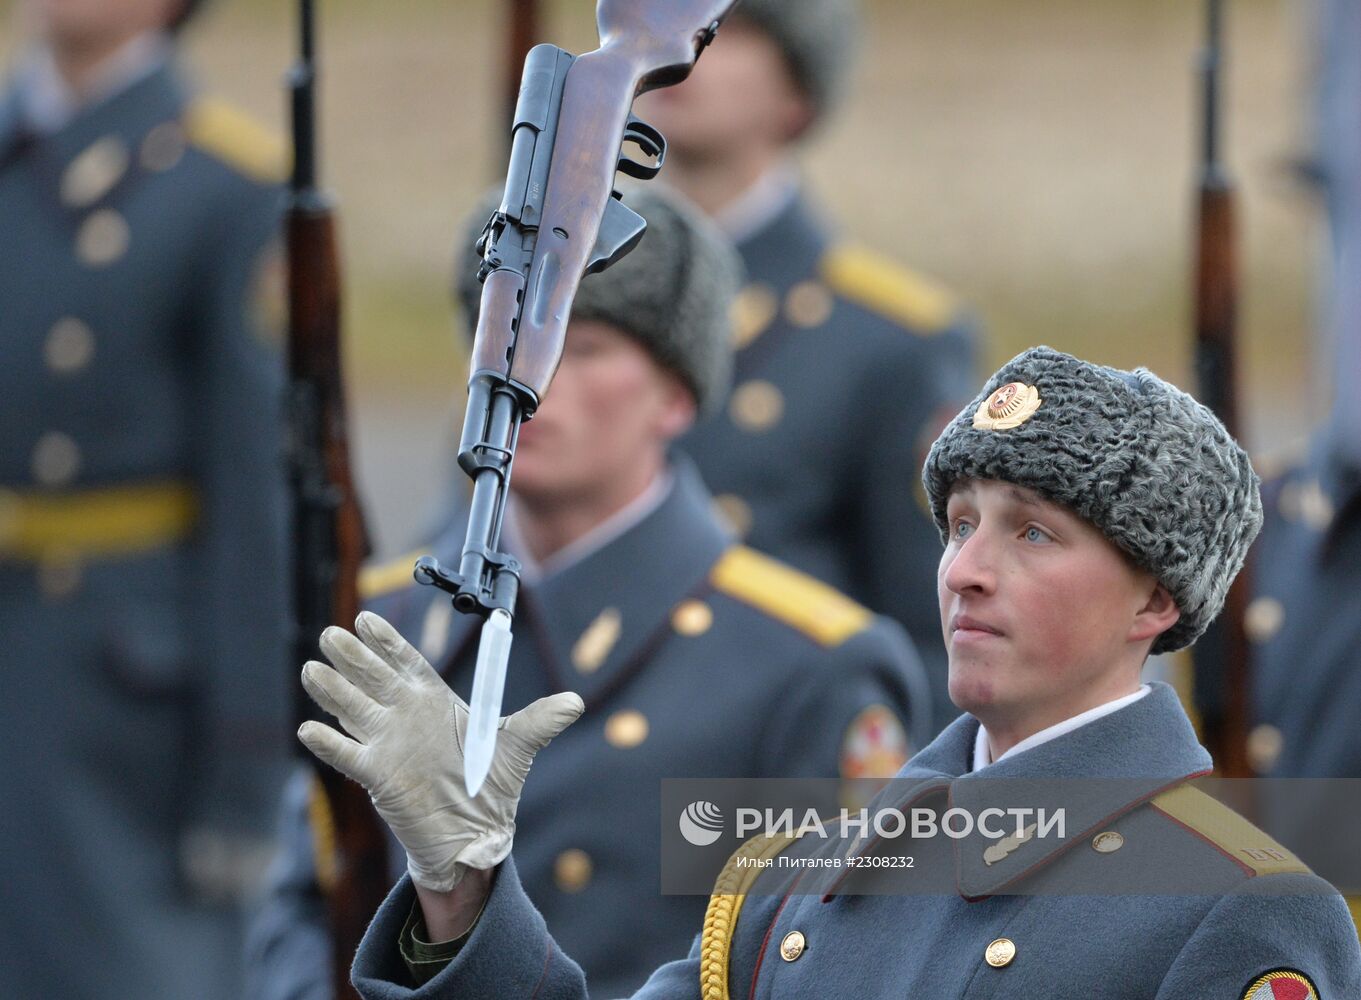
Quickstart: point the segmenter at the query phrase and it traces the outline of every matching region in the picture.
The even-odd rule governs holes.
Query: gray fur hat
[[[941,433],[927,456],[922,478],[942,540],[948,535],[947,500],[952,483],[962,478],[999,480],[1023,485],[1079,514],[1160,581],[1174,597],[1182,614],[1177,623],[1154,641],[1152,653],[1175,651],[1195,641],[1220,612],[1230,585],[1263,521],[1258,479],[1246,454],[1211,411],[1145,368],[1128,372],[1089,363],[1044,346],[1019,354],[991,377],[984,389]]]
[[[856,0],[740,0],[732,16],[750,21],[772,36],[783,51],[795,79],[813,103],[816,115],[820,119],[841,97],[846,87],[849,69],[853,61],[858,33],[858,16]]]
[[[659,364],[679,375],[691,389],[701,412],[707,416],[721,407],[729,388],[732,366],[732,333],[730,312],[742,279],[742,265],[733,247],[717,228],[679,195],[653,187],[629,187],[623,201],[648,222],[646,232],[636,248],[603,272],[585,276],[580,285],[571,311],[574,319],[603,321],[635,337]],[[467,222],[463,253],[456,263],[456,291],[472,334],[482,289],[476,278],[478,259],[473,245],[501,198],[499,190],[484,197]]]

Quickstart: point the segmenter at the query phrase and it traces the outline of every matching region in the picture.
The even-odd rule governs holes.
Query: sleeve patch
[[[893,777],[910,756],[910,746],[904,726],[896,714],[884,704],[873,704],[860,711],[850,723],[843,737],[839,758],[841,777],[848,779],[872,779]]]
[[[872,620],[872,613],[833,588],[788,566],[745,546],[734,546],[726,551],[711,571],[711,581],[716,589],[749,605],[790,626],[823,646],[835,647],[867,627]]]
[[[958,313],[959,305],[955,296],[931,279],[907,269],[868,249],[852,245],[840,245],[830,249],[821,260],[822,276],[827,285],[845,298],[891,318],[920,334],[939,333],[949,327]]]
[[[1182,785],[1155,797],[1150,804],[1215,847],[1254,876],[1288,873],[1309,873],[1310,869],[1288,850],[1240,815],[1204,792],[1189,785]]]
[[[186,114],[185,128],[189,142],[254,180],[263,183],[279,183],[286,175],[287,154],[282,140],[275,134],[239,110],[217,99],[201,97],[191,105]]]
[[[1242,995],[1241,1000],[1319,1000],[1319,995],[1312,981],[1303,973],[1292,969],[1277,969],[1264,974],[1250,983]]]

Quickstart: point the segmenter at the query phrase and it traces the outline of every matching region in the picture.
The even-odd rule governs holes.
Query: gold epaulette
[[[321,781],[315,775],[310,780],[307,814],[313,842],[314,865],[317,883],[328,897],[336,886],[339,876],[335,824],[330,802]]]
[[[366,602],[416,584],[413,574],[413,569],[416,559],[428,552],[424,550],[415,550],[378,565],[365,567],[360,571],[358,583],[360,598]]]
[[[837,245],[825,252],[820,264],[823,281],[843,297],[895,320],[921,334],[939,333],[951,325],[960,310],[955,296],[932,279],[907,269],[869,249],[853,245]]]
[[[745,546],[729,547],[711,571],[711,582],[717,590],[760,610],[806,635],[823,646],[834,647],[866,628],[872,620],[871,612],[833,588],[803,573]]]
[[[729,1000],[728,984],[731,946],[738,918],[748,892],[764,869],[759,865],[751,862],[774,857],[796,841],[799,834],[758,835],[745,843],[730,857],[717,879],[706,910],[701,937],[700,974],[702,1000]]]
[[[189,143],[205,151],[250,178],[263,183],[279,183],[285,178],[287,169],[287,153],[280,137],[238,109],[217,98],[197,98],[185,112],[185,131]]]
[[[1228,857],[1258,876],[1287,873],[1309,873],[1310,869],[1291,852],[1230,808],[1204,792],[1189,785],[1181,785],[1156,797],[1150,802],[1154,807],[1201,837]]]

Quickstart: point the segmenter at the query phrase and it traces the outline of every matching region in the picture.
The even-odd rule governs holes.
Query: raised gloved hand
[[[478,796],[470,801],[464,787],[463,737],[468,723],[468,706],[451,690],[425,658],[380,617],[366,611],[357,617],[355,635],[335,626],[322,633],[320,646],[335,668],[312,660],[303,666],[302,682],[312,699],[337,718],[352,739],[326,725],[308,720],[297,735],[313,754],[365,786],[376,808],[406,850],[410,875],[416,884],[441,892],[454,888],[467,868],[491,869],[511,852],[516,807],[534,755],[584,712],[580,696],[569,692],[546,697],[502,720],[490,773]]]

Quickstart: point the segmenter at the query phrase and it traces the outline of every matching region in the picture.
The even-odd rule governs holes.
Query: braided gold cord
[[[798,838],[798,833],[756,837],[748,841],[731,856],[717,879],[705,915],[701,939],[700,974],[702,1000],[729,1000],[728,983],[731,945],[738,917],[748,891],[764,869],[756,864],[738,866],[743,860],[768,858],[779,854]]]

